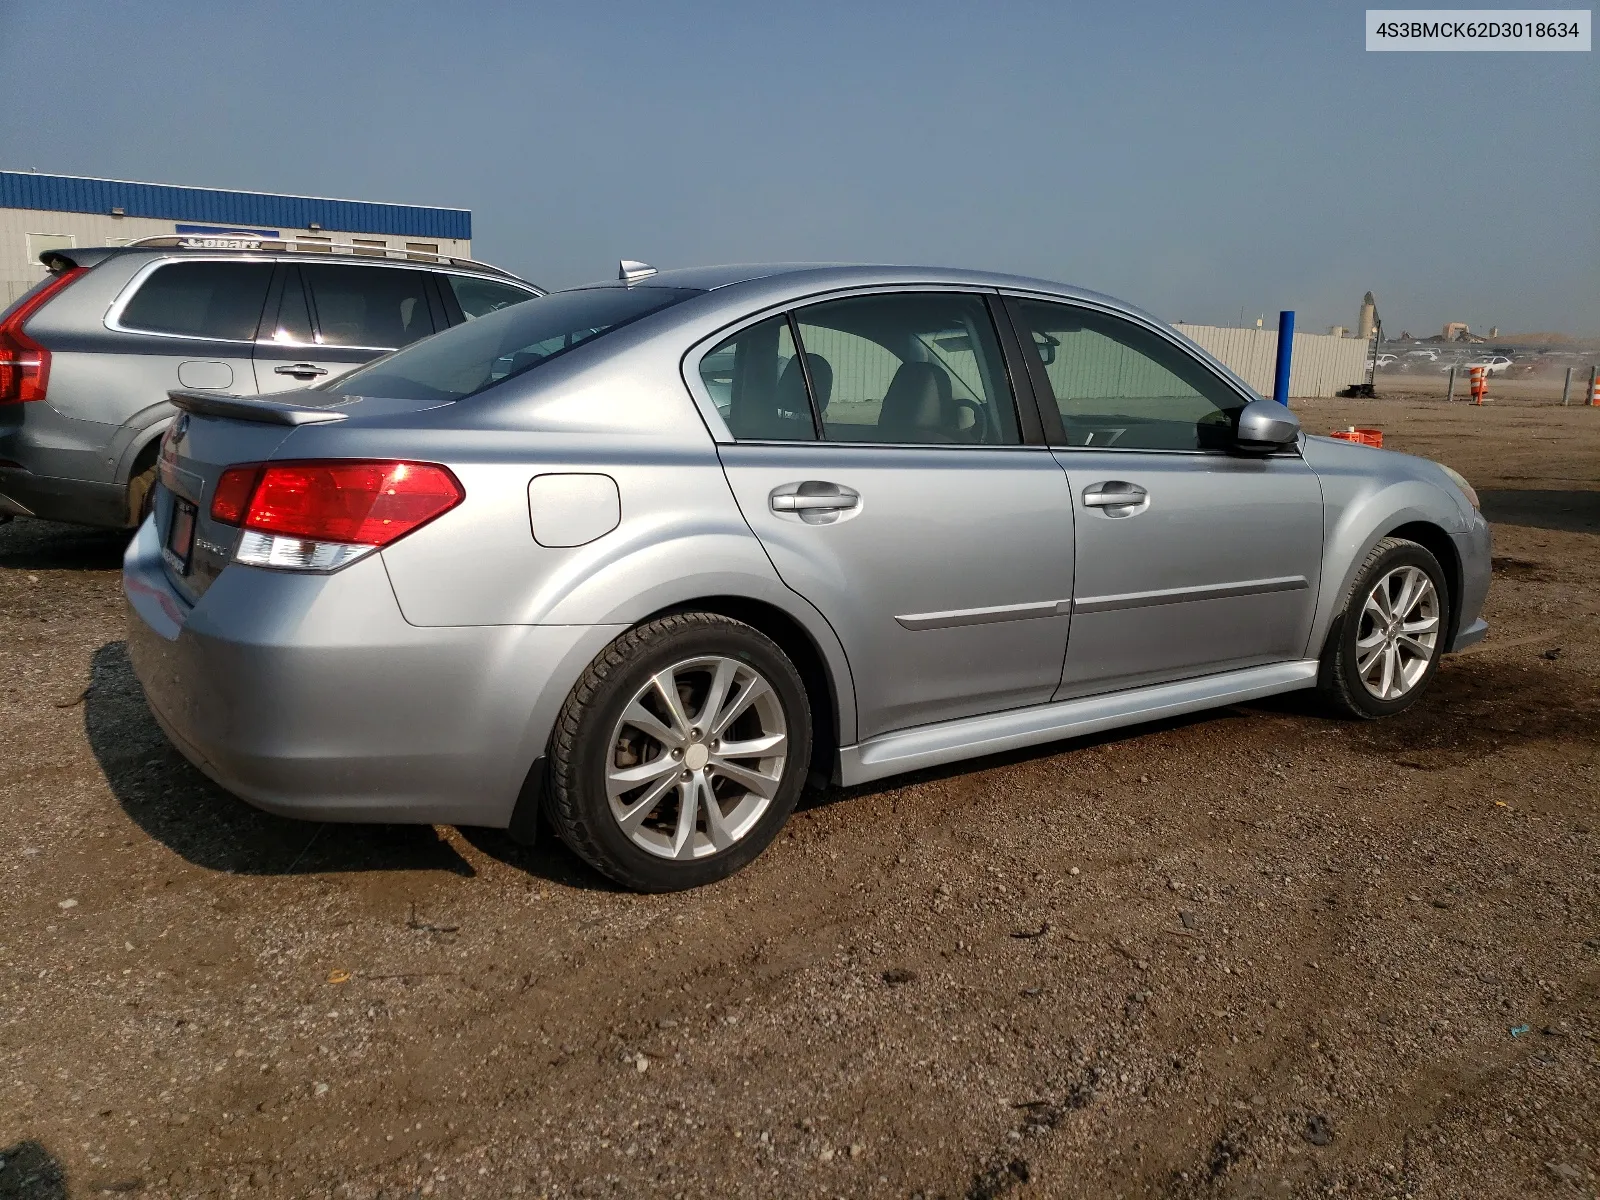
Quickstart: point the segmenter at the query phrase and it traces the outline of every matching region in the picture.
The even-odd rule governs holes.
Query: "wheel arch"
[[[711,612],[751,625],[777,644],[795,665],[800,674],[812,706],[813,745],[810,769],[814,778],[832,779],[839,747],[853,741],[854,725],[853,685],[848,676],[839,680],[826,652],[802,622],[772,602],[735,595],[711,595],[680,601],[649,614],[639,624],[684,612]]]
[[[1457,633],[1460,618],[1463,588],[1463,569],[1458,549],[1448,532],[1438,525],[1428,521],[1416,520],[1401,524],[1384,532],[1380,537],[1394,537],[1413,541],[1427,549],[1436,559],[1445,573],[1448,594],[1446,598],[1447,606],[1446,636],[1443,643],[1447,648],[1453,643]]]
[[[138,445],[129,462],[128,470],[122,479],[126,503],[126,520],[129,527],[138,524],[144,494],[135,495],[136,483],[142,473],[155,466],[158,459],[162,434],[170,422],[164,422]]]

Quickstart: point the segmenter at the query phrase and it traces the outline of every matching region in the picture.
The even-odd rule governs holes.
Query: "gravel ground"
[[[1394,399],[1297,403],[1309,429],[1380,425],[1390,446],[1443,459],[1477,482],[1497,529],[1490,641],[1446,663],[1424,704],[1378,725],[1328,720],[1297,696],[813,798],[750,871],[695,894],[643,898],[614,891],[549,839],[530,852],[487,830],[304,825],[259,814],[210,785],[162,740],[126,664],[117,573],[121,539],[20,520],[0,530],[0,1196],[839,1196],[950,1197],[1595,1196],[1600,1166],[1600,410]]]

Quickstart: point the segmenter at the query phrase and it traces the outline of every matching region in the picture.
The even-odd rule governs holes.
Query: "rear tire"
[[[622,885],[639,891],[662,892],[692,888],[723,878],[747,865],[767,846],[790,815],[804,785],[811,756],[811,712],[801,676],[781,648],[753,627],[714,613],[684,613],[647,622],[618,638],[591,664],[566,701],[551,737],[548,814],[561,839],[586,862]]]
[[[1402,712],[1418,702],[1437,672],[1448,632],[1449,596],[1443,572],[1436,558],[1422,544],[1389,536],[1379,541],[1366,558],[1329,636],[1321,661],[1318,688],[1325,704],[1337,715],[1372,720]]]
[[[130,480],[128,489],[129,511],[133,516],[135,527],[143,524],[153,511],[156,484],[158,477],[158,466],[152,462],[147,468],[134,475]]]

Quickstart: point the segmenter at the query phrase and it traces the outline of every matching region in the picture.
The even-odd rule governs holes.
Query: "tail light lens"
[[[213,520],[245,529],[235,556],[239,562],[290,569],[331,570],[395,541],[462,503],[465,491],[449,469],[435,464],[394,461],[314,461],[244,465],[226,469],[214,489],[210,511]]]
[[[31,402],[45,399],[51,362],[50,352],[23,332],[23,326],[41,307],[85,272],[85,268],[74,267],[60,273],[26,298],[0,325],[0,404]]]

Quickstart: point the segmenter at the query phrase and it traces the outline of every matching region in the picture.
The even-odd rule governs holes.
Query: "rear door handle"
[[[287,364],[274,368],[274,373],[303,379],[307,379],[325,375],[329,373],[326,368],[307,363]]]
[[[858,510],[861,502],[860,494],[853,489],[825,481],[806,481],[779,486],[769,494],[769,506],[774,513],[794,514],[807,523],[829,523],[843,515]]]
[[[1148,493],[1143,487],[1123,481],[1115,480],[1090,485],[1083,494],[1083,503],[1086,507],[1107,508],[1131,508],[1144,504],[1148,499]]]
[[[773,496],[771,500],[772,510],[780,512],[816,511],[837,511],[853,508],[859,497],[839,495],[807,495],[789,494]]]

